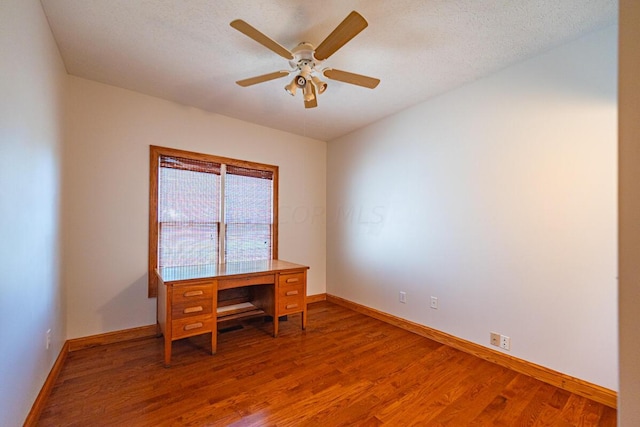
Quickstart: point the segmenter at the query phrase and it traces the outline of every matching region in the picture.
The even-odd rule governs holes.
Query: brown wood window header
[[[194,172],[209,173],[221,175],[221,164],[219,163],[209,162],[205,161],[166,155],[160,155],[159,160],[159,167],[190,171]]]
[[[261,170],[229,165],[226,165],[226,171],[227,173],[236,175],[269,180],[273,180],[273,175],[274,175],[273,171]]]

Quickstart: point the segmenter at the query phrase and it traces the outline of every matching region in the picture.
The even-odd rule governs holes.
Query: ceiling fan
[[[242,20],[234,20],[229,24],[234,28],[289,61],[290,70],[278,71],[237,81],[238,85],[245,87],[280,78],[296,73],[296,77],[284,88],[290,95],[295,96],[297,89],[303,90],[305,108],[312,108],[317,107],[317,95],[324,93],[328,85],[320,79],[319,74],[329,79],[373,89],[379,84],[380,80],[375,78],[330,68],[325,68],[320,71],[320,65],[338,50],[368,26],[367,21],[358,13],[353,11],[316,47],[307,42],[302,42],[290,51]]]

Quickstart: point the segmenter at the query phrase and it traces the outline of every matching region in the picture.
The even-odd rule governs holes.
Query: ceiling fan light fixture
[[[297,75],[294,80],[296,86],[302,89],[306,87],[308,81],[306,77],[301,74],[299,75]]]
[[[284,88],[288,94],[289,93],[291,96],[295,96],[298,87],[297,82],[297,77],[294,77],[290,83],[291,84],[286,85]]]
[[[317,89],[318,94],[321,94],[325,92],[328,86],[329,85],[316,76],[312,76],[312,80],[315,85]]]
[[[309,61],[305,61],[299,66],[300,74],[296,76],[295,80],[298,87],[302,89],[306,87],[309,81],[309,77],[312,71],[312,69],[308,62]]]
[[[304,101],[309,102],[315,99],[315,95],[314,95],[312,87],[311,86],[312,84],[309,80],[304,88]]]

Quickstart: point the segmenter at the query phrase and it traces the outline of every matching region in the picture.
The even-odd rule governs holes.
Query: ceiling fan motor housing
[[[321,61],[316,61],[313,55],[315,48],[311,43],[305,42],[301,42],[290,52],[294,55],[294,59],[289,61],[290,66],[294,69],[301,69],[301,66],[305,65],[309,65],[313,70],[317,64],[318,66]]]

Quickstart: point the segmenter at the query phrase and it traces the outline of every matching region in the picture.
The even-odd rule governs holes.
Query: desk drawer
[[[301,285],[305,285],[305,276],[304,272],[299,272],[301,273],[281,274],[279,277],[279,283],[280,287],[284,287]]]
[[[280,286],[278,290],[278,315],[282,315],[299,312],[304,310],[306,301],[305,289],[304,284],[295,284],[297,285]]]
[[[203,315],[199,316],[195,316],[182,319],[173,320],[172,325],[172,338],[173,340],[205,333],[212,331],[215,324],[213,316],[209,315]]]
[[[218,281],[218,290],[221,290],[246,286],[256,285],[271,284],[275,284],[275,275],[271,274],[266,275],[250,276],[249,277],[224,279]]]
[[[178,319],[202,315],[210,315],[213,310],[213,303],[211,298],[207,299],[197,299],[173,303],[172,308],[172,319]]]
[[[172,305],[187,303],[188,304],[195,301],[207,300],[212,301],[213,295],[213,284],[204,284],[201,285],[175,286],[172,291]]]

